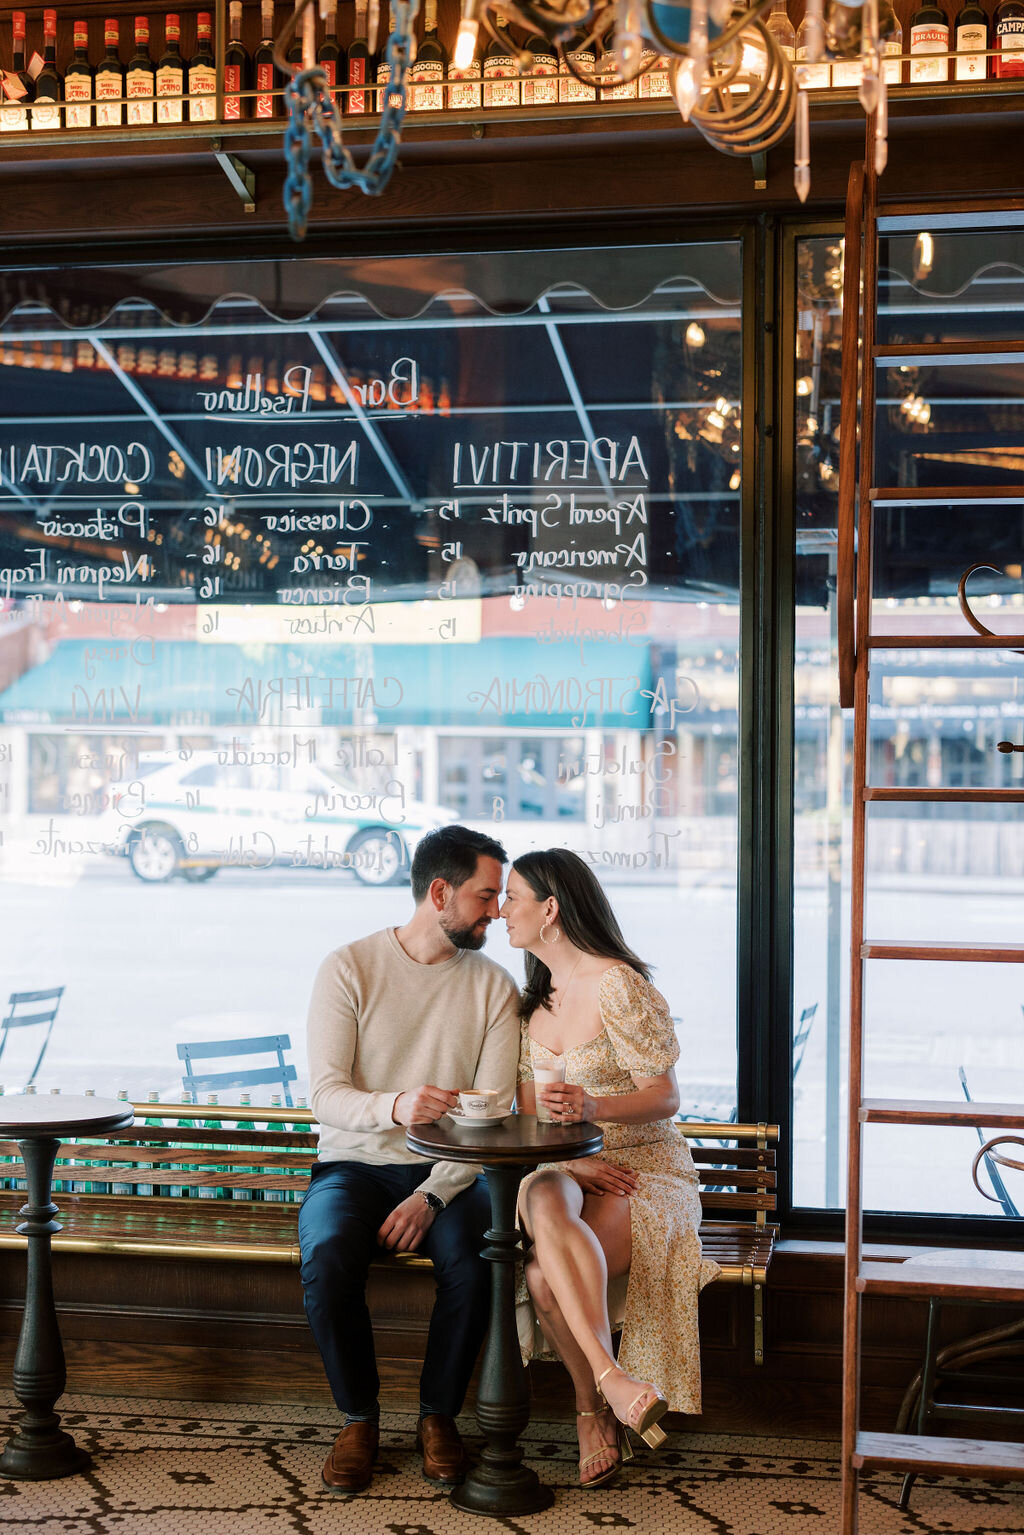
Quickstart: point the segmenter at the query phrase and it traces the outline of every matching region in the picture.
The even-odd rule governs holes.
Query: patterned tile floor
[[[388,1535],[470,1535],[488,1528],[482,1520],[462,1513],[422,1478],[413,1446],[414,1419],[409,1414],[385,1414],[378,1472],[369,1491],[358,1498],[342,1498],[322,1490],[320,1468],[337,1426],[331,1410],[316,1407],[193,1403],[68,1395],[60,1403],[64,1424],[95,1457],[91,1472],[43,1485],[0,1480],[0,1529],[7,1535]],[[533,1422],[526,1435],[527,1457],[557,1496],[552,1509],[540,1515],[493,1521],[492,1528],[516,1535],[590,1535],[600,1529],[725,1535],[835,1535],[839,1527],[839,1477],[834,1442],[672,1434],[662,1451],[633,1464],[618,1482],[586,1494],[574,1486],[574,1447],[568,1425]],[[897,1509],[898,1480],[878,1474],[865,1481],[861,1502],[861,1535],[1018,1535],[1024,1527],[1024,1487],[952,1480],[918,1482],[907,1514]],[[0,1394],[0,1432],[7,1433],[19,1410],[10,1392]]]

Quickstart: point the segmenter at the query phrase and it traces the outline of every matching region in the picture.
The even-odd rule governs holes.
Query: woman
[[[583,860],[566,849],[527,853],[512,864],[502,911],[512,946],[526,950],[518,1107],[529,1114],[542,1104],[557,1123],[598,1122],[606,1136],[603,1156],[541,1166],[523,1181],[519,1216],[532,1243],[525,1265],[525,1282],[546,1342],[567,1366],[576,1387],[581,1486],[597,1486],[615,1475],[629,1450],[618,1424],[631,1428],[655,1446],[665,1437],[656,1424],[667,1410],[701,1411],[696,1297],[719,1270],[700,1256],[698,1180],[688,1148],[671,1121],[680,1101],[673,1066],[679,1051],[666,1001],[650,983],[648,968],[628,947],[603,890]],[[618,1362],[613,1354],[607,1285],[628,1275]],[[534,1066],[565,1056],[565,1083],[534,1084]]]

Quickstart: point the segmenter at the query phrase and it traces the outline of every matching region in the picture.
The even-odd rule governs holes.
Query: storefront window
[[[511,854],[556,843],[577,849],[605,881],[631,943],[649,960],[679,1022],[684,1109],[735,1113],[741,389],[741,246],[718,243],[440,257],[91,269],[0,282],[0,899],[5,937],[0,992],[66,987],[38,1086],[177,1095],[179,1042],[287,1033],[302,1078],[305,1001],[317,963],[330,948],[407,914],[409,857],[426,829],[458,818],[500,836]],[[8,1090],[22,1084],[13,1033],[0,1069]],[[499,926],[488,951],[519,974]]]

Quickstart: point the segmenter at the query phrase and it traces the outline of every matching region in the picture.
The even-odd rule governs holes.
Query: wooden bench
[[[62,1230],[52,1238],[55,1251],[299,1265],[297,1214],[318,1144],[309,1110],[259,1107],[134,1104],[137,1122],[131,1129],[98,1141],[63,1142],[54,1170],[54,1198]],[[721,1283],[751,1287],[753,1297],[754,1359],[761,1365],[764,1352],[764,1290],[778,1228],[766,1218],[776,1207],[775,1126],[680,1121],[679,1130],[688,1138],[701,1181],[704,1216],[700,1230],[704,1252],[721,1267]],[[25,1181],[16,1144],[0,1140],[0,1180],[7,1192],[1,1194],[0,1249],[24,1246],[26,1239],[12,1228],[20,1198],[10,1184]],[[417,1254],[400,1254],[382,1261],[429,1269],[430,1260]],[[260,1121],[258,1130],[238,1130],[239,1119]],[[219,1129],[193,1123],[199,1118],[228,1125]],[[159,1114],[164,1124],[147,1126],[143,1121]]]

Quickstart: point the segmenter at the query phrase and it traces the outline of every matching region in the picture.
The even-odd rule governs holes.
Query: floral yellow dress
[[[639,1186],[630,1198],[632,1251],[628,1282],[609,1285],[609,1310],[613,1327],[622,1322],[618,1362],[630,1375],[659,1384],[672,1410],[697,1414],[701,1409],[698,1304],[699,1291],[720,1272],[716,1264],[703,1258],[698,1232],[701,1216],[698,1179],[688,1145],[669,1119],[641,1124],[602,1123],[605,1160],[636,1172]],[[566,1081],[580,1085],[595,1098],[636,1092],[634,1076],[655,1077],[671,1069],[680,1053],[667,1003],[658,991],[627,964],[610,967],[600,979],[599,1004],[604,1028],[598,1036],[566,1051]],[[535,1318],[523,1278],[516,1296],[524,1358],[555,1358]],[[530,1036],[527,1021],[523,1023],[519,1081],[533,1080],[533,1059],[553,1053]],[[524,1189],[532,1176],[560,1164],[543,1164],[524,1180]]]

